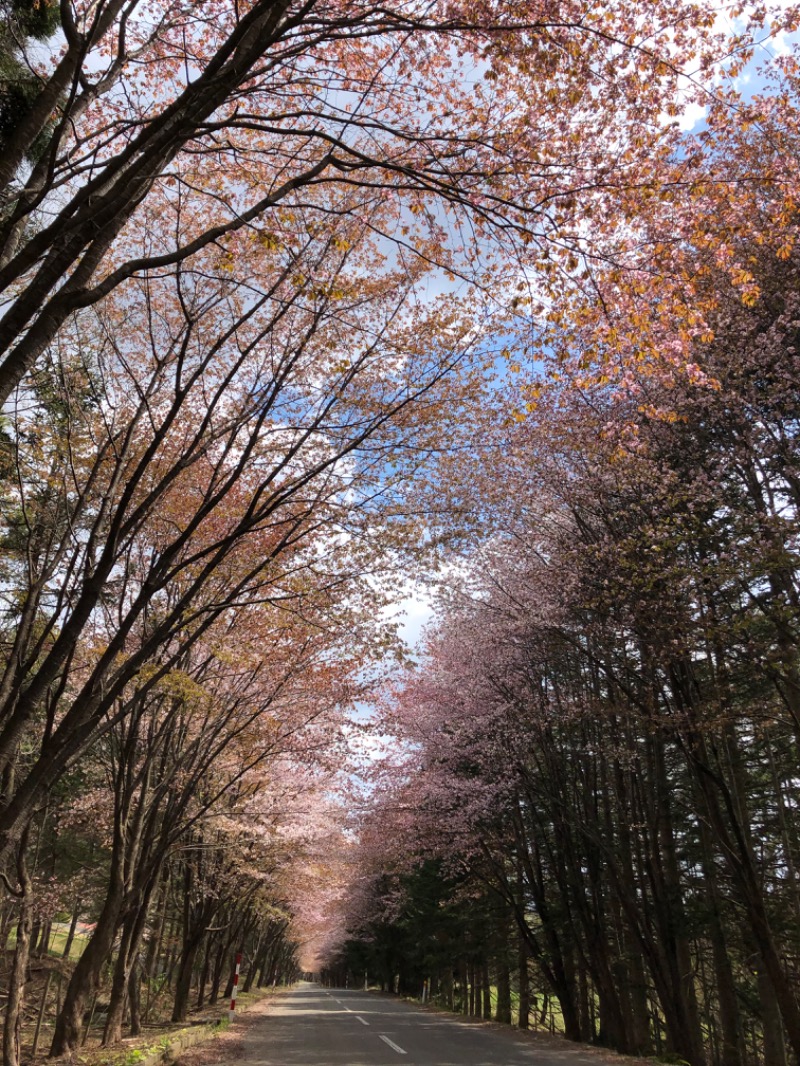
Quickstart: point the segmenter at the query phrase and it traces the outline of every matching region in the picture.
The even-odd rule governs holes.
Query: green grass
[[[48,947],[48,954],[61,957],[67,940],[67,931],[56,930],[51,933],[50,941]],[[82,953],[89,938],[76,932],[70,949],[69,956],[70,960],[77,960]]]
[[[47,954],[53,957],[62,958],[68,935],[67,930],[55,929],[51,934]],[[89,938],[82,934],[76,932],[69,953],[69,959],[74,962],[80,957]],[[16,944],[16,932],[12,931],[6,945],[6,950],[13,950]]]
[[[531,1006],[529,1017],[531,1029],[550,1032],[550,1019],[553,1019],[555,1033],[563,1034],[565,1030],[563,1018],[557,999],[551,995],[544,1026],[539,1026],[539,1019],[541,1011],[542,997],[541,993],[531,993],[531,1002],[536,998],[537,1006]],[[516,1024],[518,1019],[519,1003],[519,994],[512,989],[511,994],[511,1005],[512,1023]],[[490,994],[492,1017],[495,1017],[497,1002],[497,986],[490,985]]]

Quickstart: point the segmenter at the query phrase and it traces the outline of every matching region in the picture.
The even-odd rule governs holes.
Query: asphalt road
[[[533,1037],[419,1009],[398,999],[361,991],[329,990],[307,983],[278,999],[260,1021],[242,1034],[243,1054],[236,1057],[241,1066],[535,1066],[601,1066],[603,1060],[574,1045],[548,1046],[557,1042],[546,1039],[543,1046]]]

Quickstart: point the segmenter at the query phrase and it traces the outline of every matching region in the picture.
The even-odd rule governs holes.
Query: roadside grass
[[[544,1017],[542,1017],[542,1010],[544,1003],[543,994],[531,991],[531,1005],[529,1018],[531,1031],[549,1032],[558,1035],[563,1035],[565,1031],[562,1013],[558,1001],[551,997]],[[511,994],[511,1006],[512,1020],[517,1020],[519,1011],[519,994],[512,989]],[[490,990],[491,1005],[493,1018],[496,1012],[497,1000],[497,986],[491,985]]]
[[[169,1010],[163,1010],[161,1003],[153,1004],[153,1017],[146,1022],[142,1034],[137,1037],[125,1036],[120,1044],[111,1048],[101,1047],[108,988],[104,986],[95,1011],[93,1005],[84,1032],[84,1042],[74,1061],[82,1066],[137,1066],[158,1052],[166,1052],[173,1040],[184,1032],[197,1033],[200,1028],[204,1030],[201,1040],[211,1041],[228,1028],[228,1001],[221,999],[213,1006],[207,1006],[202,1010],[190,1010],[188,1019],[181,1024],[169,1021]],[[63,936],[55,950],[51,941],[51,955],[33,959],[26,991],[26,1002],[22,1017],[21,1040],[24,1062],[31,1066],[45,1066],[54,1028],[58,1006],[74,966],[72,961],[59,957],[65,942]],[[244,1012],[266,998],[285,991],[284,987],[275,988],[269,987],[240,993],[237,999],[237,1012]],[[13,954],[13,940],[11,949],[0,962],[7,970]],[[41,1028],[35,1057],[33,1046],[37,1025]],[[5,1004],[0,996],[0,1009]],[[84,943],[88,939],[85,935],[81,938]]]
[[[531,1005],[529,1017],[529,1027],[530,1031],[560,1035],[564,1035],[565,1031],[562,1012],[556,998],[551,996],[546,1004],[544,996],[539,992],[531,991]],[[519,1013],[519,993],[511,990],[511,1007],[512,1025],[516,1026]],[[497,1004],[497,986],[490,985],[490,996],[492,1020],[495,1019]],[[458,1015],[462,1014],[460,1010],[450,1010],[438,996],[432,1000],[432,1005],[439,1009]],[[483,1016],[473,1016],[478,1019]]]

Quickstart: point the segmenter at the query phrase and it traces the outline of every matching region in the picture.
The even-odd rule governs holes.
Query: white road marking
[[[358,1021],[359,1020],[364,1026],[369,1026],[369,1022],[368,1022],[360,1016],[356,1015]]]
[[[380,1038],[382,1040],[395,1051],[399,1054],[404,1055],[408,1053],[400,1047],[389,1038],[381,1033]]]

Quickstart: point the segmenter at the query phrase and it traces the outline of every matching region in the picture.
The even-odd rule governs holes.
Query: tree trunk
[[[763,1048],[763,1066],[787,1066],[787,1058],[780,1013],[772,991],[771,984],[765,972],[760,967],[757,978],[762,1028]]]
[[[102,970],[111,953],[116,933],[124,895],[121,879],[112,866],[112,881],[92,937],[77,962],[68,986],[61,1012],[58,1017],[50,1052],[51,1056],[58,1056],[77,1051],[81,1043],[82,1020],[91,997],[97,990]]]
[[[639,1056],[646,1057],[652,1054],[652,1043],[650,1031],[647,979],[641,953],[632,937],[626,933],[625,943],[627,948],[628,987],[630,996],[632,1053]]]
[[[491,986],[488,957],[484,956],[481,968],[481,981],[483,993],[483,1006],[482,1015],[485,1020],[491,1020],[492,1013],[491,1006]]]
[[[507,955],[504,951],[497,958],[496,978],[497,984],[497,999],[495,1021],[510,1025],[512,1021],[511,1014],[511,995],[510,974]]]
[[[37,1055],[40,1035],[43,1021],[46,1011],[48,997],[53,977],[53,971],[49,969],[45,982],[36,1023],[31,1052],[31,1058],[35,1059]]]
[[[144,981],[146,988],[145,1007],[143,1017],[147,1021],[149,1017],[152,990],[156,978],[158,962],[161,954],[166,918],[166,905],[169,892],[170,872],[169,864],[165,864],[164,872],[159,880],[155,901],[154,909],[156,916],[156,924],[148,940],[144,968]]]
[[[668,1045],[671,1052],[679,1055],[693,1066],[705,1066],[705,1057],[694,983],[694,976],[686,929],[686,921],[683,904],[683,892],[677,858],[672,817],[671,788],[666,770],[664,744],[660,737],[654,737],[650,747],[655,794],[658,849],[653,857],[654,880],[659,889],[656,904],[663,955],[669,984],[669,995],[663,1004],[668,1024]]]
[[[469,991],[468,970],[466,960],[461,960],[459,964],[460,1009],[460,1014],[469,1015]]]
[[[121,940],[113,977],[111,993],[102,1046],[110,1046],[122,1040],[125,1008],[130,998],[130,984],[134,974],[138,970],[137,963],[153,889],[149,888],[145,893],[137,909],[130,912],[124,921]]]
[[[636,1055],[647,1056],[652,1052],[648,998],[648,988],[642,951],[625,905],[626,902],[641,911],[642,903],[636,890],[636,871],[640,866],[634,859],[634,851],[631,836],[631,823],[635,821],[632,792],[629,786],[630,770],[615,759],[613,766],[614,795],[619,814],[615,821],[619,844],[618,884],[617,897],[620,909],[621,940],[623,947],[623,963],[626,974],[625,984],[629,1009],[631,1052]],[[629,748],[633,746],[629,723],[624,725],[614,716],[615,739]]]
[[[200,938],[191,940],[186,946],[181,957],[176,984],[175,997],[171,1021],[176,1022],[185,1022],[188,1012],[192,977],[196,958],[200,944]]]
[[[743,1066],[745,1059],[744,1037],[735,982],[720,912],[721,901],[717,881],[717,873],[708,830],[704,818],[699,818],[698,822],[705,887],[708,900],[708,921],[714,969],[714,982],[719,1004],[721,1032],[720,1066]]]
[[[209,1005],[213,1005],[218,1001],[224,963],[229,943],[228,938],[222,937],[220,943],[216,956],[213,969],[212,986],[209,998]]]
[[[3,1036],[3,1066],[20,1066],[20,1035],[25,988],[30,950],[33,921],[32,908],[32,884],[27,867],[25,856],[28,838],[27,830],[21,839],[17,866],[19,883],[22,891],[20,916],[17,928],[17,939],[8,986],[8,995]]]
[[[763,890],[750,843],[748,818],[737,761],[738,757],[737,739],[729,736],[729,748],[733,748],[733,788],[728,790],[718,775],[707,773],[708,757],[702,737],[696,734],[693,738],[696,758],[695,768],[705,801],[710,823],[722,846],[730,874],[739,891],[739,895],[749,922],[751,934],[762,961],[759,971],[763,969],[773,989],[773,998],[778,1006],[794,1058],[800,1063],[800,1009],[793,985],[782,964],[767,910]],[[725,809],[723,814],[717,789],[721,791]]]
[[[519,999],[518,1026],[522,1029],[528,1029],[530,1024],[530,982],[528,970],[528,950],[523,937],[518,937],[518,946]]]
[[[243,994],[249,992],[260,968],[259,964],[262,951],[262,943],[264,936],[263,931],[258,939],[255,947],[252,952],[245,979],[242,989]]]
[[[62,955],[63,958],[69,958],[69,957],[74,940],[79,916],[79,901],[76,897],[70,923]]]
[[[132,1037],[139,1036],[142,1028],[141,1007],[141,988],[140,967],[138,959],[134,957],[129,978],[129,987],[130,1033]]]
[[[208,981],[212,948],[212,941],[210,937],[206,940],[205,948],[203,955],[203,963],[198,983],[198,988],[196,1006],[198,1011],[203,1009],[205,1002],[205,989]]]
[[[48,953],[49,945],[52,932],[52,922],[46,920],[42,925],[39,941],[36,947],[35,953],[38,958]]]
[[[454,1010],[453,974],[452,969],[448,967],[444,972],[441,979],[442,994],[445,1007],[450,1011]]]

